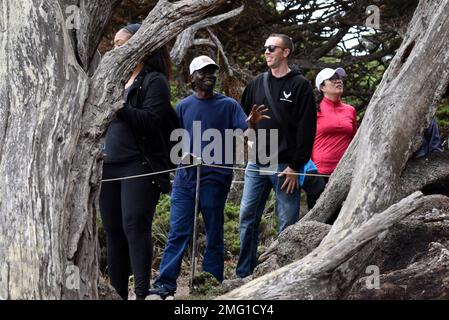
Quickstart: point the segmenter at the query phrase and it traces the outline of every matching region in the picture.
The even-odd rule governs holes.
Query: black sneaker
[[[149,290],[149,295],[156,295],[160,296],[162,300],[166,300],[168,298],[166,297],[174,296],[176,291],[177,290],[171,290],[164,286],[165,285],[159,285],[161,286],[156,286],[153,288]]]

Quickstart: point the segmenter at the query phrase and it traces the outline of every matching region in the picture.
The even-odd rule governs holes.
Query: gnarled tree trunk
[[[97,257],[96,210],[95,203],[100,183],[99,141],[113,115],[121,106],[121,84],[137,62],[147,54],[171,40],[188,27],[222,4],[225,0],[190,0],[174,1],[160,0],[145,20],[142,27],[127,45],[107,54],[102,60],[94,76],[90,79],[86,74],[101,33],[117,1],[16,0],[0,2],[0,174],[2,180],[0,187],[0,299],[97,299],[98,272]],[[67,30],[65,14],[66,6],[79,3],[81,23],[78,30]]]

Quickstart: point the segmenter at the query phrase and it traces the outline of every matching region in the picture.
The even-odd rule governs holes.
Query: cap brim
[[[340,78],[345,78],[347,75],[344,69],[340,67],[336,69],[335,72]]]
[[[207,66],[211,66],[209,65],[215,66],[218,71],[220,69],[220,65],[219,67],[218,65],[214,63],[210,63],[210,64],[205,65],[203,68]]]
[[[206,67],[211,65],[215,67],[218,71],[220,68],[221,67],[214,63],[208,63],[200,67],[195,69],[196,70],[191,71],[191,73],[189,74],[193,75],[193,73]]]

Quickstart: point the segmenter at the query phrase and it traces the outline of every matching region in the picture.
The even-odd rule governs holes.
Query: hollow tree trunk
[[[2,180],[0,187],[0,299],[97,299],[98,270],[97,259],[96,209],[95,204],[100,182],[99,141],[113,115],[120,107],[122,82],[136,64],[144,55],[161,46],[224,2],[223,0],[204,0],[160,1],[145,20],[143,26],[128,44],[106,55],[92,78],[85,75],[99,40],[98,34],[106,24],[117,1],[79,1],[82,24],[78,30],[66,30],[65,6],[75,2],[68,0],[16,0],[0,2],[0,173]]]
[[[433,1],[421,0],[410,24],[407,34],[401,47],[392,62],[370,103],[363,122],[355,139],[330,181],[326,191],[308,217],[318,216],[324,219],[344,200],[339,216],[328,234],[317,248],[304,258],[277,271],[257,279],[221,298],[255,298],[259,299],[282,298],[286,299],[301,298],[311,299],[320,298],[338,298],[356,280],[362,269],[366,267],[364,263],[369,251],[373,249],[369,242],[395,222],[422,206],[428,198],[414,194],[393,206],[403,190],[401,186],[403,172],[409,158],[419,146],[423,130],[427,127],[441,97],[447,90],[449,79],[449,2],[442,0]],[[331,281],[337,268],[340,275],[338,282]],[[332,196],[332,192],[345,191],[342,195]],[[333,200],[331,205],[325,206],[329,196]],[[341,177],[346,174],[342,183],[335,177]],[[352,259],[357,263],[344,263]],[[318,212],[326,207],[328,212]],[[357,254],[362,249],[364,254]]]

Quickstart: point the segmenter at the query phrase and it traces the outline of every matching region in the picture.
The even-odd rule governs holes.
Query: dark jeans
[[[248,163],[245,178],[244,188],[241,202],[239,222],[240,242],[240,252],[236,270],[237,277],[243,278],[252,274],[257,264],[257,251],[259,239],[259,227],[267,199],[271,190],[274,189],[276,198],[276,212],[279,218],[280,225],[279,232],[283,231],[287,227],[295,223],[299,220],[300,199],[300,190],[295,190],[291,195],[280,189],[286,178],[279,178],[277,174],[262,174],[249,170],[266,170],[266,168],[253,163]],[[282,172],[287,166],[287,164],[279,164],[277,172]]]
[[[128,281],[131,269],[134,275],[135,283],[135,293],[138,298],[144,298],[148,293],[151,273],[152,253],[153,249],[151,229],[154,212],[161,193],[152,176],[121,181],[102,183],[100,197],[100,207],[103,224],[106,234],[108,271],[112,285],[121,297],[126,299],[128,295]],[[149,169],[137,161],[137,162],[117,164],[103,164],[103,179],[109,179],[149,173]]]
[[[170,221],[170,227],[168,239],[160,266],[160,275],[155,282],[155,286],[163,286],[172,291],[175,291],[177,286],[177,279],[180,273],[182,259],[191,239],[193,231],[195,200],[195,188],[174,186],[172,191],[171,198]],[[206,246],[202,266],[202,270],[212,274],[219,282],[223,281],[224,261],[224,208],[229,188],[227,186],[217,183],[210,182],[201,184],[199,199],[200,197],[199,209],[203,216],[205,226],[206,238]]]

